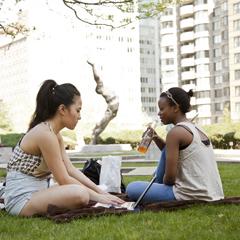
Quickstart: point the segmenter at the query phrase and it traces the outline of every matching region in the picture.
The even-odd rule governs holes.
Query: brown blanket
[[[71,209],[65,209],[57,207],[53,205],[48,206],[47,214],[47,218],[51,219],[57,223],[62,223],[69,222],[73,220],[88,217],[96,217],[110,215],[121,215],[129,213],[134,213],[144,211],[152,211],[156,212],[163,211],[172,211],[186,208],[190,207],[194,205],[203,205],[207,204],[212,205],[231,204],[235,204],[240,205],[240,197],[226,197],[225,199],[209,202],[197,200],[189,200],[161,202],[149,204],[141,205],[139,207],[136,211],[131,211],[126,209],[120,208],[119,209],[98,207],[98,208],[92,207],[96,202],[92,202],[87,206],[83,208]],[[117,195],[126,201],[130,201],[125,194]],[[3,203],[3,199],[0,198],[0,203]],[[46,217],[46,215],[43,216]]]
[[[213,205],[226,204],[236,204],[240,205],[240,197],[227,197],[221,200],[209,202],[197,200],[177,201],[160,202],[156,203],[141,205],[137,211],[131,211],[126,209],[122,209],[106,208],[101,207],[95,208],[91,206],[96,203],[91,203],[87,206],[83,208],[73,209],[72,210],[66,209],[62,209],[52,205],[49,205],[48,210],[47,217],[52,220],[58,223],[62,223],[72,221],[70,220],[78,219],[86,217],[93,217],[107,215],[121,215],[129,213],[134,213],[144,211],[152,211],[156,212],[161,211],[171,211],[185,208],[190,207],[194,205],[201,204],[209,204]],[[127,200],[126,196],[122,194],[121,198]]]

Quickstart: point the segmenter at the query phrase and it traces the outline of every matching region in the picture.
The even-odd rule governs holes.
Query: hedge
[[[203,128],[209,137],[211,141],[214,148],[223,149],[229,149],[231,148],[236,149],[240,149],[240,123],[231,123],[229,124],[216,124],[205,126]],[[126,130],[119,132],[108,132],[106,131],[101,134],[97,141],[98,144],[130,144],[135,149],[141,139],[142,134],[144,130]],[[1,145],[8,146],[12,147],[16,145],[16,144],[23,135],[23,133],[9,133],[11,134],[0,135],[1,139]],[[156,128],[157,133],[164,139],[166,135],[165,126]],[[70,133],[64,132],[63,135],[67,136],[73,140],[76,140],[76,135],[72,132]],[[86,144],[89,144],[90,140],[90,136],[85,136],[84,139]]]

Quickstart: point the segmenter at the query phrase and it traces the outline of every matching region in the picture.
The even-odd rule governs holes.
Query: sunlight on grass
[[[235,240],[239,239],[240,233],[240,215],[239,206],[235,205],[221,205],[217,206],[205,205],[198,205],[187,209],[170,212],[160,212],[156,213],[150,212],[145,212],[120,216],[104,216],[96,218],[86,218],[77,220],[64,224],[58,224],[43,218],[23,218],[10,216],[5,213],[0,211],[0,240],[18,240],[22,239],[26,240],[39,239],[55,239],[60,240],[69,239],[73,240],[84,239],[98,240],[100,239],[109,240],[113,239],[125,240],[154,239],[159,240],[164,239],[192,239],[197,240],[208,239],[215,240],[228,239]],[[220,163],[219,168],[226,196],[240,196],[240,164],[230,164]],[[152,176],[123,176],[126,183],[137,180],[150,180]]]

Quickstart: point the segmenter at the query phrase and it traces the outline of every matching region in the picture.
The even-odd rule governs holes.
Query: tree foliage
[[[130,24],[137,19],[143,19],[150,18],[156,16],[166,8],[169,4],[173,4],[178,2],[178,0],[113,0],[87,0],[83,1],[75,0],[62,0],[62,2],[75,16],[80,21],[90,25],[97,25],[102,26],[109,27],[113,29],[122,27]],[[8,35],[14,37],[19,34],[26,34],[30,29],[26,26],[19,20],[11,22],[7,22],[0,17],[0,30],[0,35]],[[4,5],[8,1],[0,0],[0,16]],[[20,19],[23,9],[19,9],[18,14],[18,19]],[[16,6],[19,2],[23,2],[25,0],[16,0],[12,2],[14,2]],[[51,0],[46,0],[47,2]]]

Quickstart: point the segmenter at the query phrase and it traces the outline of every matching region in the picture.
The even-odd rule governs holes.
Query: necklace
[[[48,126],[50,131],[54,133],[55,133],[50,123],[51,122],[45,121],[44,124]]]

